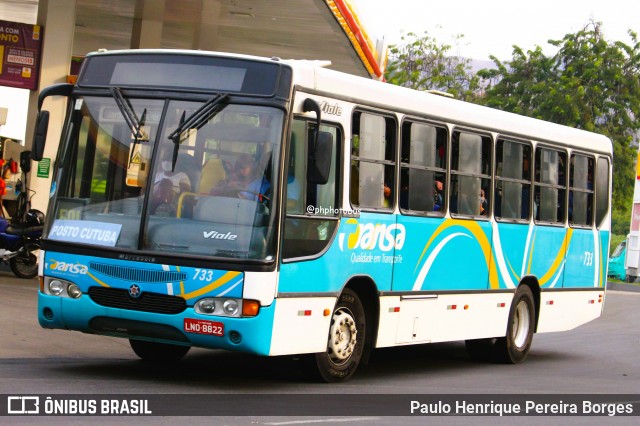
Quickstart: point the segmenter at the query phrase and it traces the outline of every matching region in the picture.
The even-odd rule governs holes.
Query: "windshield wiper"
[[[128,100],[124,98],[119,88],[115,87],[111,87],[110,89],[112,96],[121,112],[134,138],[134,143],[131,152],[129,162],[131,163],[135,152],[135,148],[144,135],[141,129],[145,125],[147,109],[145,108],[140,119],[139,120],[134,110]]]
[[[172,159],[172,171],[175,171],[175,165],[177,160],[178,152],[182,134],[188,129],[199,129],[205,125],[212,117],[222,110],[223,102],[228,98],[228,94],[217,94],[210,99],[194,112],[187,118],[185,118],[185,111],[183,111],[178,127],[167,137],[174,142],[174,147]]]

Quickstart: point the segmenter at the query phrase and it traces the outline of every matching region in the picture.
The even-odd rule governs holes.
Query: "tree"
[[[394,84],[419,90],[436,90],[449,93],[458,99],[467,100],[473,99],[474,91],[478,89],[479,78],[471,71],[470,60],[464,59],[459,56],[449,56],[452,45],[442,44],[425,32],[421,37],[411,32],[401,38],[401,43],[390,48],[390,60],[385,77],[388,82]],[[463,36],[459,35],[455,40],[458,44]]]
[[[575,34],[566,34],[562,40],[552,40],[548,42],[559,49],[552,57],[545,57],[540,47],[526,53],[521,48],[514,46],[512,62],[504,63],[492,57],[498,69],[482,70],[478,74],[486,84],[485,95],[481,101],[488,106],[606,135],[612,140],[614,150],[613,209],[628,221],[632,202],[634,181],[634,166],[637,147],[634,147],[640,127],[640,60],[640,46],[636,33],[629,31],[633,45],[617,42],[610,42],[605,39],[600,23],[591,22]]]

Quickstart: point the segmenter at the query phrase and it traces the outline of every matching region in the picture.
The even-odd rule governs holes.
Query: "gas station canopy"
[[[287,59],[314,59],[332,62],[330,68],[355,75],[382,80],[386,56],[386,47],[383,42],[375,44],[367,34],[350,0],[0,0],[0,20],[37,26],[43,33],[38,89],[68,80],[73,57],[82,58],[88,53],[102,49],[112,50],[144,48],[191,49],[218,51]],[[48,172],[32,179],[31,187],[37,194],[32,201],[34,208],[46,211],[52,178]],[[65,109],[64,99],[49,99],[46,108],[50,112],[49,135],[60,135]],[[38,108],[38,90],[32,90],[29,95],[29,105],[26,114],[25,149],[30,149]],[[48,143],[44,155],[47,159],[56,158],[57,143]]]
[[[348,0],[75,0],[75,25],[72,51],[74,56],[83,57],[86,53],[100,49],[155,48],[194,49],[222,51],[270,57],[331,60],[333,69],[366,77],[380,78],[384,57],[384,48],[373,43],[358,20],[357,14]],[[45,3],[45,0],[13,0],[0,6],[0,19],[34,24],[38,3]],[[45,30],[45,43],[48,32],[62,30],[49,25]],[[54,5],[53,0],[46,0]]]

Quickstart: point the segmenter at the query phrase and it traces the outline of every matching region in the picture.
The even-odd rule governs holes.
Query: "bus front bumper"
[[[223,349],[263,355],[268,355],[270,350],[275,302],[270,306],[262,307],[256,317],[228,317],[197,314],[191,306],[178,314],[161,314],[101,306],[92,301],[88,295],[84,294],[77,299],[49,295],[38,292],[38,321],[43,328],[74,330],[87,333],[146,340],[215,349]]]

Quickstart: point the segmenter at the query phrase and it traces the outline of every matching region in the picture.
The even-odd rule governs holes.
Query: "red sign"
[[[205,320],[196,319],[188,318],[184,318],[184,331],[191,333],[212,335],[217,336],[224,336],[224,327],[223,323]]]
[[[40,64],[40,57],[42,33],[42,27],[37,25],[31,25],[0,20],[0,85],[4,86],[36,90],[38,85],[38,80]]]

